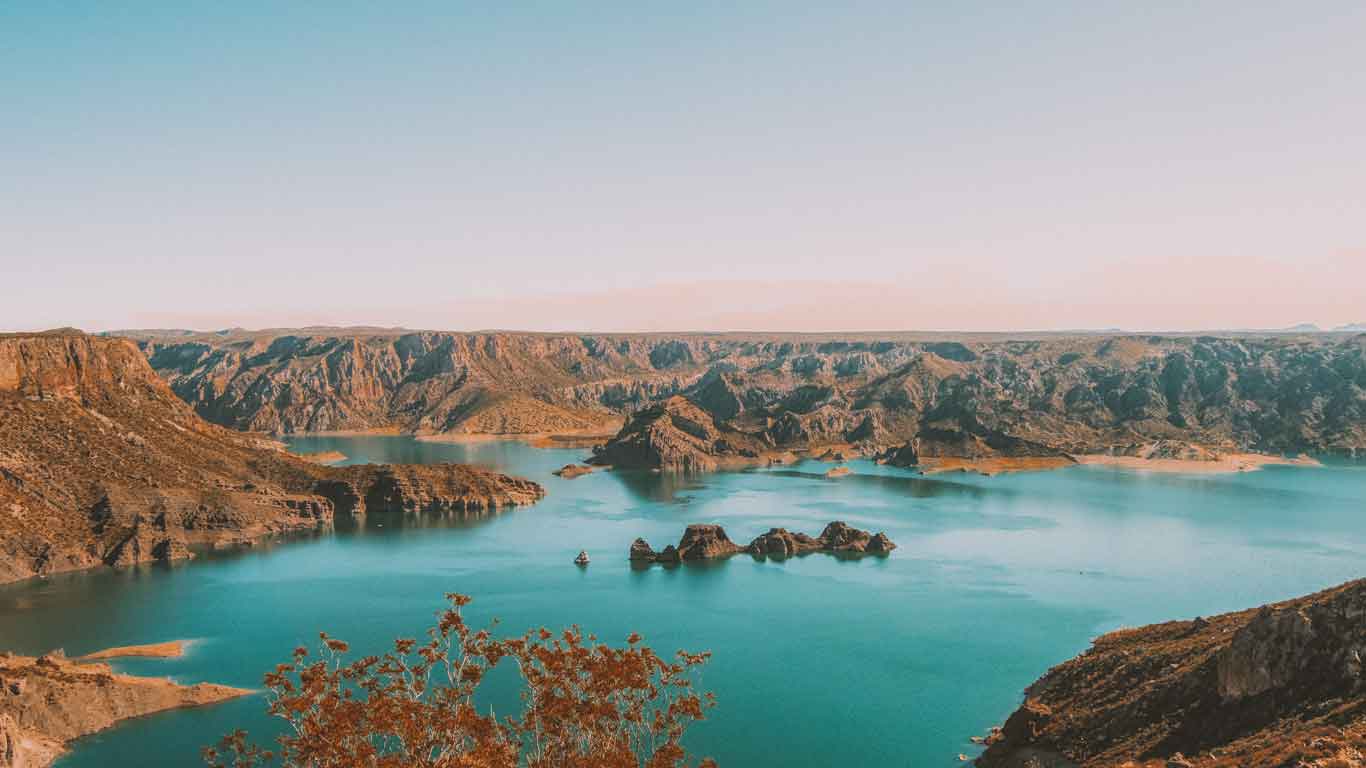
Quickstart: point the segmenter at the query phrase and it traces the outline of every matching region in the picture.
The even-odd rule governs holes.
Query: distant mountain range
[[[1366,336],[1242,336],[907,334],[576,334],[405,332],[389,329],[303,330],[137,338],[155,370],[205,419],[236,429],[278,434],[355,430],[390,430],[419,434],[593,434],[605,439],[637,412],[665,417],[675,430],[628,424],[621,436],[669,435],[706,455],[692,457],[705,467],[719,454],[842,446],[857,453],[881,452],[916,441],[939,456],[1023,451],[1023,455],[1108,452],[1159,439],[1273,452],[1356,450],[1366,449]],[[708,423],[693,423],[687,402],[706,414]],[[680,395],[686,402],[650,410]]]

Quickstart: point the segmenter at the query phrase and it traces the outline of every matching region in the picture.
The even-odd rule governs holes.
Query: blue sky
[[[626,330],[766,328],[770,330],[1269,327],[1307,321],[1330,325],[1366,320],[1366,4],[1356,3],[807,3],[572,3],[0,2],[0,267],[5,275],[0,328],[270,325],[353,322],[434,327]]]

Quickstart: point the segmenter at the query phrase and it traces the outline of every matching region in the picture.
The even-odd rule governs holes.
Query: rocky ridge
[[[138,340],[157,371],[205,418],[225,426],[276,433],[387,428],[416,433],[471,432],[513,433],[584,432],[632,416],[606,448],[615,464],[706,469],[768,451],[806,451],[842,445],[849,455],[872,455],[905,448],[901,458],[1045,458],[1113,451],[1124,446],[1174,441],[1221,451],[1360,451],[1366,448],[1366,334],[1185,336],[1089,335],[959,336],[900,334],[801,335],[789,334],[576,335],[311,329],[299,331],[178,335],[141,333]],[[711,424],[686,412],[694,408],[707,413]]]
[[[106,664],[67,660],[59,651],[35,658],[8,654],[0,655],[0,768],[43,768],[65,751],[65,742],[111,727],[118,721],[169,709],[208,705],[250,694],[247,690],[207,683],[184,686],[169,680],[117,674]]]
[[[790,532],[784,528],[772,528],[743,548],[731,541],[722,526],[713,524],[692,524],[687,527],[678,545],[667,545],[661,552],[655,552],[644,539],[637,538],[630,547],[629,558],[635,564],[661,563],[666,564],[716,559],[742,553],[779,559],[819,552],[848,556],[887,555],[897,546],[883,533],[872,534],[849,526],[840,520],[828,524],[819,537]]]
[[[1240,766],[1244,768],[1295,766],[1350,768],[1361,765],[1366,735],[1366,580],[1358,580],[1309,596],[1235,613],[1116,631],[1098,638],[1085,653],[1051,670],[1025,691],[1025,702],[1008,720],[976,763],[984,768],[1011,766],[1107,766],[1136,763],[1146,766]]]
[[[400,514],[467,514],[534,502],[543,492],[537,484],[455,464],[402,467],[326,467],[285,453],[276,443],[207,423],[169,389],[130,341],[65,332],[0,336],[0,583],[67,570],[189,558],[194,546],[242,543],[262,536],[330,528],[336,514],[359,516],[369,510]]]

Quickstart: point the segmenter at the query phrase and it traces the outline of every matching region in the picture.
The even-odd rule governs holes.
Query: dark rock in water
[[[630,552],[629,559],[632,561],[652,561],[656,559],[658,555],[643,538],[637,538],[630,547]]]
[[[560,469],[552,472],[553,475],[566,479],[572,479],[593,472],[594,468],[590,466],[572,464],[568,464]]]
[[[897,546],[885,533],[880,532],[871,537],[866,547],[865,551],[870,554],[887,554]]]
[[[739,547],[731,541],[721,526],[712,524],[692,524],[687,527],[678,547],[679,557],[684,560],[696,560],[709,559],[726,556],[740,551]]]
[[[889,450],[879,458],[883,463],[897,467],[911,467],[919,464],[919,457],[915,448],[914,440]]]
[[[874,534],[851,527],[839,520],[828,524],[818,539],[799,532],[791,532],[784,528],[773,528],[757,537],[743,549],[731,541],[721,526],[712,524],[696,524],[688,526],[677,548],[671,545],[656,554],[643,539],[636,539],[629,550],[632,563],[673,563],[721,558],[742,552],[758,557],[786,558],[814,552],[825,552],[846,555],[886,555],[897,546],[883,533]]]
[[[841,521],[834,521],[827,525],[820,536],[823,548],[833,552],[850,552],[861,553],[867,551],[869,542],[872,537],[868,532],[853,528]]]
[[[791,533],[783,528],[773,528],[752,541],[746,550],[751,554],[778,558],[784,558],[819,550],[822,543],[806,534],[798,533]]]

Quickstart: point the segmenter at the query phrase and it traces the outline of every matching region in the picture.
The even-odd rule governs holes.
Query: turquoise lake
[[[1320,468],[1274,468],[1233,475],[1171,475],[1091,467],[991,477],[959,474],[926,476],[856,460],[850,476],[827,480],[822,462],[691,477],[643,472],[600,472],[567,481],[550,471],[586,455],[586,450],[534,449],[520,442],[421,443],[405,437],[309,437],[291,442],[297,451],[339,450],[355,462],[468,462],[535,479],[548,489],[543,502],[475,522],[365,528],[201,557],[188,564],[71,574],[0,588],[0,648],[30,654],[61,647],[73,655],[111,646],[181,639],[195,640],[185,659],[117,662],[125,671],[258,688],[263,673],[324,630],[366,653],[382,651],[394,636],[420,634],[452,590],[474,596],[469,612],[476,625],[496,617],[506,633],[576,624],[614,643],[636,630],[658,651],[711,650],[701,681],[720,701],[709,720],[690,731],[687,746],[726,765],[950,766],[977,752],[967,739],[1000,722],[1019,704],[1021,688],[1104,632],[1122,626],[1221,612],[1304,594],[1366,574],[1366,466],[1342,463]],[[642,535],[657,549],[677,541],[687,523],[718,522],[741,544],[774,525],[815,534],[836,518],[890,536],[900,547],[887,559],[842,560],[820,554],[779,562],[740,557],[708,565],[631,570],[625,556],[632,539]],[[259,695],[227,704],[142,718],[79,742],[59,766],[199,766],[198,749],[238,726],[265,742],[276,732]],[[490,704],[512,710],[511,677],[493,677]],[[570,562],[581,548],[594,557],[586,570]]]

